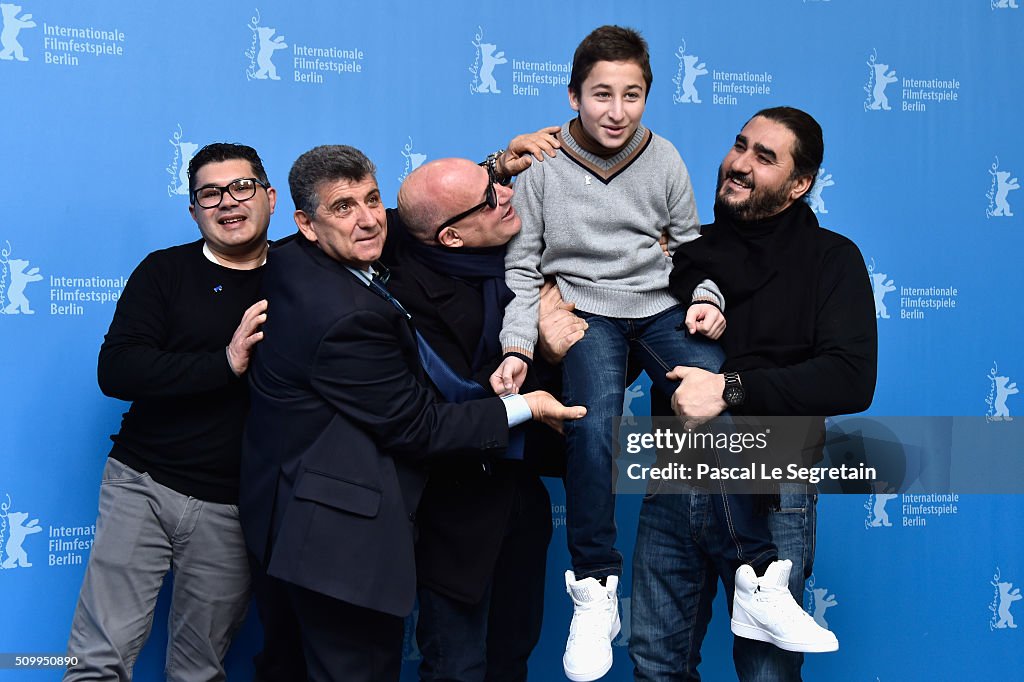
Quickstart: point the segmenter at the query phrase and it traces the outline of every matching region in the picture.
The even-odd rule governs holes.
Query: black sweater
[[[735,223],[716,212],[716,223],[702,228],[702,237],[676,251],[670,283],[671,292],[685,301],[698,281],[708,276],[718,284],[726,297],[728,326],[721,340],[727,358],[721,371],[738,371],[747,396],[743,407],[730,410],[736,414],[767,416],[829,416],[866,410],[871,402],[876,382],[877,334],[873,298],[864,260],[855,244],[845,237],[820,227],[811,209],[801,200],[777,216],[757,223]]]
[[[213,263],[203,255],[202,240],[150,253],[133,272],[122,294],[99,355],[98,378],[101,390],[109,396],[133,402],[113,440],[111,456],[138,470],[148,472],[154,480],[181,493],[214,503],[237,503],[241,436],[248,405],[247,384],[232,373],[225,350],[246,309],[257,301],[263,269],[233,270]]]

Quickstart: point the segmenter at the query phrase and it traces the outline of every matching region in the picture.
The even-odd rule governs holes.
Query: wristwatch
[[[511,184],[512,177],[506,177],[498,170],[497,163],[498,159],[506,152],[503,148],[488,155],[479,165],[486,167],[502,186],[507,186]]]
[[[722,395],[723,399],[729,407],[737,407],[743,405],[745,398],[745,390],[740,380],[738,373],[734,372],[729,372],[724,374],[725,384]]]

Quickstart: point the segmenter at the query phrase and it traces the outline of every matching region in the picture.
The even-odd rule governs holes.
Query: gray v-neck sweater
[[[667,232],[669,252],[698,237],[700,225],[687,168],[673,144],[640,125],[629,143],[616,155],[605,160],[584,150],[570,134],[567,122],[560,131],[562,147],[556,157],[532,164],[516,181],[513,205],[522,220],[522,230],[509,244],[506,257],[506,282],[517,297],[506,307],[500,340],[504,350],[520,352],[532,356],[537,337],[539,292],[545,277],[555,277],[563,298],[576,304],[577,310],[614,318],[636,319],[655,315],[679,303],[668,291],[668,279],[673,265],[658,243],[663,232]],[[723,296],[711,282],[704,282],[693,297],[713,301],[724,308]]]

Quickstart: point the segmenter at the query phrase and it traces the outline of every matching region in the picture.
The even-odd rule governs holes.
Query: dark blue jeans
[[[633,564],[630,654],[635,666],[636,681],[699,681],[700,649],[709,621],[719,578],[723,581],[731,614],[736,563],[730,559],[732,540],[714,507],[715,498],[722,499],[721,494],[670,481],[653,481],[641,508]],[[793,561],[789,587],[798,604],[803,602],[804,582],[813,569],[817,493],[811,488],[796,484],[780,485],[781,510],[770,514],[768,521],[779,558]],[[736,637],[732,654],[740,682],[798,682],[804,654],[785,651],[767,643]]]
[[[566,405],[586,405],[588,412],[583,419],[566,423],[567,449],[567,467],[565,479],[568,545],[576,578],[621,575],[622,557],[616,549],[615,502],[612,485],[615,436],[613,418],[622,414],[627,367],[631,355],[665,395],[671,395],[677,385],[665,379],[665,374],[677,365],[698,367],[713,372],[719,371],[724,356],[718,344],[701,335],[690,336],[683,326],[686,310],[683,306],[676,306],[657,315],[638,319],[610,318],[582,312],[576,313],[588,322],[589,327],[583,338],[571,347],[563,362],[563,397]]]

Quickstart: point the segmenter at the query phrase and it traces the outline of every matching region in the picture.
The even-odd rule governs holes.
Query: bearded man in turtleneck
[[[719,415],[813,417],[820,431],[823,417],[861,411],[871,404],[876,379],[877,335],[872,294],[863,258],[853,241],[821,227],[804,198],[812,187],[825,151],[820,126],[809,114],[787,106],[760,111],[743,127],[720,167],[713,224],[702,227],[702,236],[674,254],[670,290],[678,297],[707,277],[717,283],[729,305],[729,325],[720,340],[727,359],[718,373],[678,366],[671,375],[682,382],[672,397],[672,410],[685,419],[698,421]],[[732,628],[735,633],[734,662],[740,680],[799,680],[803,655],[750,637],[756,626],[758,602],[786,589],[800,603],[813,561],[816,491],[811,484],[781,483],[774,501],[764,509],[779,556],[778,568],[759,576],[741,568],[732,574],[713,561],[714,547],[729,530],[699,511],[707,506],[707,491],[651,495],[643,501],[635,552],[630,651],[640,679],[698,679],[696,668],[719,577],[732,597]],[[702,517],[707,525],[690,529]],[[728,502],[745,497],[729,495]],[[820,448],[810,454],[820,459]]]

